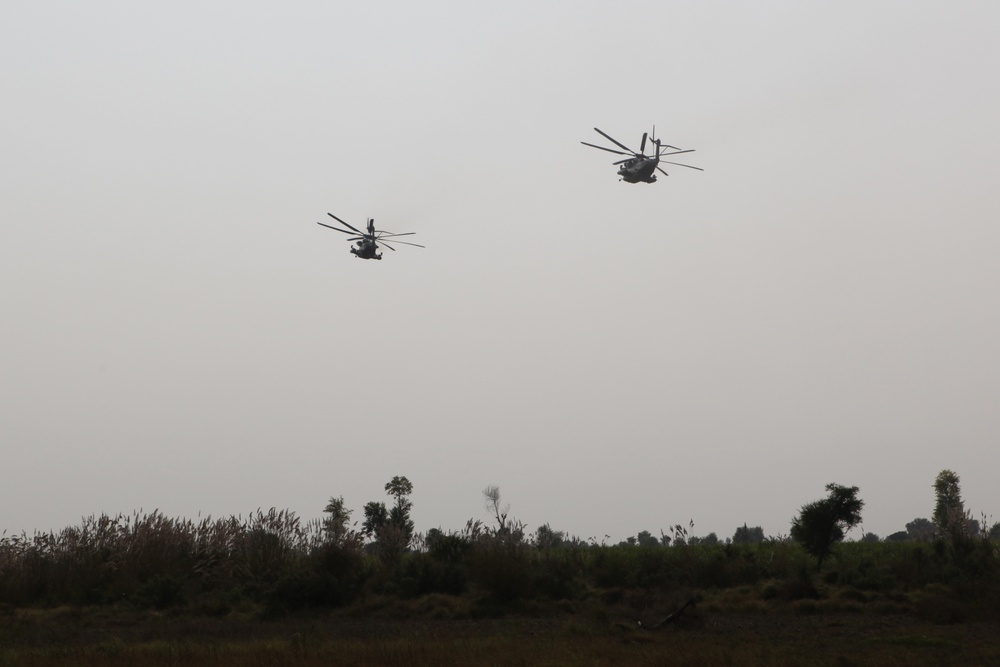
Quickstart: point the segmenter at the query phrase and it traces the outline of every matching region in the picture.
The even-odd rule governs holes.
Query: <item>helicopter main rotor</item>
[[[694,152],[694,148],[683,150],[675,146],[661,143],[659,139],[655,139],[655,125],[652,134],[652,140],[656,147],[656,153],[653,157],[645,155],[644,150],[649,134],[644,132],[641,140],[640,151],[637,152],[620,142],[598,128],[592,128],[622,150],[618,150],[581,141],[584,145],[627,157],[612,164],[617,165],[630,163],[636,160],[642,160],[651,162],[653,167],[665,175],[670,175],[664,170],[658,166],[660,162],[689,168],[704,171],[702,168],[686,164],[663,160],[662,157]],[[671,152],[661,153],[662,148],[671,149]]]
[[[397,250],[390,244],[395,243],[423,248],[426,246],[406,241],[398,240],[396,237],[416,234],[414,232],[398,233],[376,230],[374,226],[374,219],[370,218],[367,221],[367,233],[362,231],[331,213],[327,213],[330,217],[348,228],[344,229],[322,222],[316,221],[319,225],[350,235],[349,241],[357,241],[370,243],[377,247],[383,247],[395,252]]]
[[[594,130],[619,147],[625,152],[581,141],[582,144],[609,152],[621,155],[629,155],[636,158],[646,158],[643,152],[646,143],[647,133],[643,133],[643,135],[639,152],[632,150],[606,133],[595,127]]]

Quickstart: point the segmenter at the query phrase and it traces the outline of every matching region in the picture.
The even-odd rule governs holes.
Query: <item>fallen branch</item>
[[[641,629],[648,630],[655,630],[660,628],[669,623],[677,621],[683,614],[686,609],[695,605],[695,599],[691,598],[680,607],[656,624],[649,626],[644,625],[641,620],[636,622]]]

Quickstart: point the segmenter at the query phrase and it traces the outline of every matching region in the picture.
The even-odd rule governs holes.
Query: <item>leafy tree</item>
[[[863,543],[877,543],[881,541],[878,535],[871,532],[866,532],[862,537],[860,541]]]
[[[413,484],[405,476],[395,476],[390,482],[385,485],[385,492],[394,498],[394,504],[389,512],[388,519],[389,523],[399,529],[407,547],[411,543],[414,530],[414,523],[410,517],[410,512],[412,504],[408,497],[413,491]]]
[[[908,539],[915,541],[929,542],[933,540],[934,536],[934,524],[929,520],[925,518],[916,518],[905,525]]]
[[[1000,540],[1000,521],[992,525],[988,533],[988,538],[991,540]]]
[[[330,501],[323,510],[328,516],[323,522],[323,527],[329,539],[335,543],[342,543],[352,532],[349,527],[352,510],[347,509],[342,496],[335,498],[331,497]]]
[[[883,541],[890,542],[898,542],[907,541],[910,537],[906,531],[898,531],[887,536]]]
[[[403,503],[406,497],[413,493],[413,484],[404,476],[394,476],[392,480],[384,486],[386,493],[394,498],[397,506]]]
[[[639,546],[652,547],[660,547],[660,539],[655,537],[648,531],[642,531],[637,534],[636,540]]]
[[[432,528],[427,533],[425,540],[430,556],[441,561],[458,563],[472,548],[472,542],[469,536],[458,533],[446,533],[438,528]]]
[[[395,501],[390,509],[383,502],[373,501],[366,504],[364,508],[365,518],[362,525],[363,533],[373,540],[372,549],[382,557],[388,559],[396,558],[408,549],[413,539],[414,523],[410,517],[412,503],[408,497],[414,487],[406,477],[396,476],[384,486],[385,490]]]
[[[760,526],[749,528],[745,522],[742,527],[737,528],[732,539],[732,544],[758,544],[763,542],[765,538],[764,532]]]
[[[388,524],[389,518],[388,510],[383,502],[372,501],[365,504],[364,511],[365,518],[362,525],[362,529],[365,534],[373,539],[377,540],[384,526]]]
[[[562,531],[556,531],[552,529],[550,525],[547,523],[538,528],[535,535],[535,543],[538,548],[544,550],[555,548],[563,546],[565,539],[565,533]]]
[[[824,560],[830,553],[835,544],[843,540],[846,531],[859,524],[864,503],[857,495],[859,491],[858,487],[846,487],[831,483],[825,487],[829,494],[827,498],[808,503],[802,507],[799,517],[792,520],[791,537],[799,542],[807,552],[816,557],[820,570]]]
[[[941,471],[936,478],[934,484],[936,503],[933,518],[934,523],[940,533],[944,534],[949,532],[954,528],[965,528],[959,524],[965,521],[965,515],[964,504],[961,498],[960,482],[958,474],[946,469]]]

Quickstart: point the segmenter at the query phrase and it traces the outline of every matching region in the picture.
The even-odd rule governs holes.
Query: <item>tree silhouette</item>
[[[758,544],[763,542],[765,538],[763,530],[760,526],[749,528],[746,523],[741,527],[737,528],[732,538],[732,544]]]
[[[387,508],[383,502],[371,501],[364,506],[364,513],[365,517],[362,526],[363,532],[371,538],[377,540],[384,526],[388,523],[389,517]]]
[[[941,471],[937,476],[934,483],[936,502],[933,519],[935,525],[940,534],[947,534],[953,529],[963,530],[966,517],[961,494],[959,477],[955,472],[946,469]]]
[[[934,536],[934,523],[925,518],[916,518],[905,525],[907,538],[911,540],[918,541],[929,542],[933,540]]]
[[[538,548],[544,550],[561,547],[564,543],[566,534],[562,531],[556,531],[547,523],[538,528],[535,535],[535,543]]]
[[[637,542],[639,546],[650,547],[659,547],[661,544],[659,538],[655,537],[648,531],[639,531],[636,537]]]
[[[502,535],[508,532],[507,516],[509,511],[509,505],[501,509],[501,498],[499,486],[491,485],[482,491],[485,508],[492,513],[497,522],[497,528],[493,530],[495,535]]]
[[[384,502],[374,501],[368,502],[363,509],[365,517],[362,526],[363,533],[374,541],[369,549],[384,559],[391,560],[398,558],[408,549],[412,541],[414,530],[414,523],[409,515],[413,505],[408,497],[414,488],[412,484],[405,476],[395,476],[384,487],[387,494],[395,499],[392,508],[387,508]]]
[[[861,510],[865,502],[856,497],[859,491],[858,487],[846,487],[831,483],[825,487],[829,494],[827,498],[809,503],[802,507],[799,517],[792,520],[791,535],[809,553],[817,558],[818,569],[821,569],[823,561],[830,553],[835,544],[843,540],[846,531],[859,524],[861,520]]]
[[[385,492],[394,498],[394,504],[389,512],[388,523],[399,529],[405,541],[405,546],[408,547],[412,538],[414,530],[414,523],[410,517],[410,512],[412,504],[408,497],[413,492],[413,484],[404,476],[396,476],[385,485]]]
[[[357,534],[352,533],[350,526],[350,518],[353,511],[346,508],[345,502],[342,496],[336,498],[332,497],[323,511],[329,516],[323,521],[323,526],[330,540],[335,543],[343,543],[349,536]]]

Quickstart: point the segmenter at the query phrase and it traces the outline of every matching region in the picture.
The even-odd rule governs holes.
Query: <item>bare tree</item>
[[[483,490],[484,503],[487,510],[493,515],[497,522],[497,527],[494,532],[499,535],[506,533],[509,529],[507,518],[509,510],[509,505],[504,506],[501,510],[501,498],[499,486],[491,485]]]

